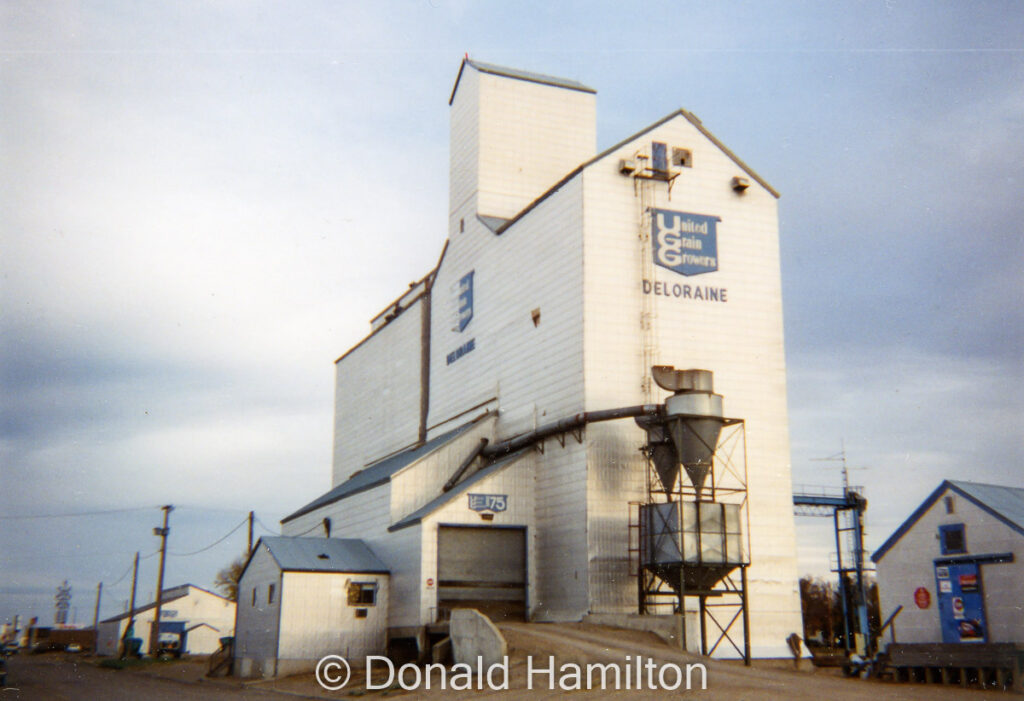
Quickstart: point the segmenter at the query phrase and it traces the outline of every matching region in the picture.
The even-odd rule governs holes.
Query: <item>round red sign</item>
[[[914,599],[915,603],[919,608],[924,609],[929,608],[931,601],[931,596],[929,591],[923,587],[918,587],[914,593]]]

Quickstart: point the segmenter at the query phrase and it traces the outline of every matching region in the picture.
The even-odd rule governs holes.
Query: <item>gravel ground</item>
[[[439,672],[434,671],[432,690],[367,690],[360,664],[354,671],[349,684],[339,692],[320,688],[312,674],[262,681],[205,678],[205,659],[152,664],[124,670],[98,668],[96,658],[61,654],[14,656],[9,662],[9,687],[0,692],[0,701],[11,699],[105,699],[118,700],[227,699],[280,700],[299,697],[336,699],[425,698],[442,700],[467,698],[554,699],[570,694],[579,699],[607,698],[646,699],[687,697],[736,700],[881,701],[943,701],[947,699],[1022,698],[1016,695],[950,687],[845,679],[835,669],[816,669],[805,659],[797,671],[790,661],[757,661],[748,669],[738,662],[705,659],[669,648],[652,634],[581,624],[501,624],[501,628],[509,644],[508,690],[458,690],[451,688],[453,679],[449,675],[449,689],[438,689]],[[614,665],[620,669],[619,689],[625,689],[625,674],[632,674],[638,655],[654,669],[653,681],[658,685],[657,669],[667,668],[666,683],[673,684],[673,666],[685,672],[687,665],[702,664],[706,670],[706,689],[701,689],[702,674],[694,667],[689,690],[650,689],[643,670],[644,688],[638,691],[633,673],[629,690],[616,690],[610,672],[604,689],[600,688],[600,670],[591,675],[596,687],[586,690],[586,664]],[[575,679],[571,668],[562,668],[566,663],[580,665],[583,690],[569,692],[559,687],[560,680],[571,687]],[[549,656],[554,656],[554,676],[529,672],[549,666]],[[555,689],[547,688],[553,678]]]

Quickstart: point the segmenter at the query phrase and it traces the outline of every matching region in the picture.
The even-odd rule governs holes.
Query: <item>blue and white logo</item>
[[[721,217],[657,209],[652,209],[652,227],[653,257],[655,263],[682,275],[689,276],[716,271],[718,267],[716,226]]]
[[[451,331],[460,332],[464,331],[471,321],[473,317],[473,281],[475,271],[471,271],[460,279],[455,290],[456,296],[456,307],[455,324]]]

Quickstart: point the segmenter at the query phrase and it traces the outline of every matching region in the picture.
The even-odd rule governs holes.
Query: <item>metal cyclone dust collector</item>
[[[681,464],[694,487],[698,501],[700,500],[705,480],[712,467],[714,453],[724,424],[722,396],[713,392],[713,375],[711,371],[698,369],[678,370],[671,366],[653,366],[652,377],[660,388],[674,392],[665,402],[666,411],[664,429],[671,441],[653,441],[651,456],[661,483],[667,492],[672,492]]]

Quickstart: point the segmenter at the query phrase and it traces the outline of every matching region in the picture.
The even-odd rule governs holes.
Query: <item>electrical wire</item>
[[[68,518],[92,516],[115,514],[142,511],[147,511],[160,508],[158,507],[136,507],[130,508],[106,510],[86,512],[80,512],[64,514],[44,514],[22,515],[0,515],[0,520],[16,520],[39,519]]]
[[[194,555],[207,551],[225,540],[248,522],[248,516],[226,534],[216,541],[205,547],[195,551],[186,553],[179,553],[169,552],[168,554],[178,557],[182,557]]]
[[[0,563],[5,563],[19,561],[47,560],[77,558],[85,557],[90,558],[117,557],[123,556],[124,552],[110,553],[112,552],[96,553],[60,553],[58,554],[37,552],[32,554],[26,553],[0,556]],[[147,559],[159,554],[159,549],[145,556],[140,556],[140,561]]]
[[[107,586],[111,589],[115,587],[128,576],[128,573],[132,571],[134,564],[134,558],[132,562],[128,567],[118,580],[113,583]]]
[[[269,533],[276,536],[278,532],[266,526],[259,518],[254,516],[255,523],[259,525],[262,528]]]
[[[300,537],[309,533],[316,529],[323,528],[323,523],[318,521],[315,525],[306,531],[297,535],[296,537]]]
[[[134,559],[119,579],[112,584],[107,586],[111,588],[115,587],[122,581],[127,577],[128,573],[132,571],[134,564]],[[144,556],[140,556],[139,559],[140,562],[145,559],[147,559],[156,555],[160,552],[158,548],[157,550]]]

